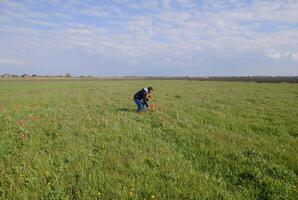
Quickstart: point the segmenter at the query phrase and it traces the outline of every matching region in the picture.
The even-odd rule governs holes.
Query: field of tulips
[[[0,199],[295,199],[298,195],[298,85],[286,83],[255,83],[173,80],[55,80],[0,80]],[[154,109],[142,114],[137,114],[133,99],[134,92],[150,84],[154,89],[154,98],[150,99]]]

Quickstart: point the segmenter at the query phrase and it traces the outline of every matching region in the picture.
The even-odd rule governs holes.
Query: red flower
[[[33,122],[34,121],[38,120],[38,116],[34,115],[30,116],[30,118]]]
[[[157,109],[157,105],[151,104],[149,106],[149,110],[156,110]]]
[[[25,124],[25,120],[21,119],[22,120],[18,120],[17,123],[19,126],[24,126]]]

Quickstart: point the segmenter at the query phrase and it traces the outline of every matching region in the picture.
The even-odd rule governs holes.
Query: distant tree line
[[[121,76],[99,77],[94,77],[89,75],[73,76],[69,73],[64,74],[66,75],[43,75],[31,74],[33,75],[25,74],[20,75],[10,74],[4,74],[0,75],[0,77],[5,78],[10,78],[8,77],[16,78],[20,77],[21,78],[75,78],[88,79],[93,78],[91,79],[110,80],[178,80],[201,81],[220,81],[241,82],[245,82],[268,83],[279,83],[283,82],[292,83],[298,83],[298,76],[218,76],[202,77],[180,76],[125,76]]]
[[[32,75],[28,74],[23,74],[19,75],[13,74],[4,74],[0,75],[0,77],[6,78],[11,77],[18,77],[25,78],[34,77],[38,77],[43,78],[41,77],[49,78],[53,77],[54,78],[60,78],[65,77],[69,78],[73,76],[69,73],[64,74],[66,75],[44,75],[30,74]],[[84,75],[83,77],[85,77]]]
[[[218,81],[222,81],[239,82],[248,82],[265,83],[280,83],[284,82],[291,83],[298,83],[298,76],[237,76],[234,76],[230,77],[207,77],[202,80]],[[197,78],[190,78],[190,80],[201,80],[203,79]]]
[[[280,83],[284,82],[291,83],[298,83],[298,76],[219,76],[201,77],[181,76],[130,76],[120,76],[116,77],[107,77],[101,78],[103,77],[97,77],[98,79],[113,80],[179,80],[200,81],[220,81],[239,82],[246,82],[267,83]]]

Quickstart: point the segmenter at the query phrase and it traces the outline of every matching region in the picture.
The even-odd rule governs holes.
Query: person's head
[[[153,88],[149,86],[148,89],[148,93],[151,93],[153,90]]]

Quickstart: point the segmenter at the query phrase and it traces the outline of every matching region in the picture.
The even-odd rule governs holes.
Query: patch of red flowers
[[[157,105],[151,104],[149,106],[149,110],[153,110],[152,111],[157,109]]]

